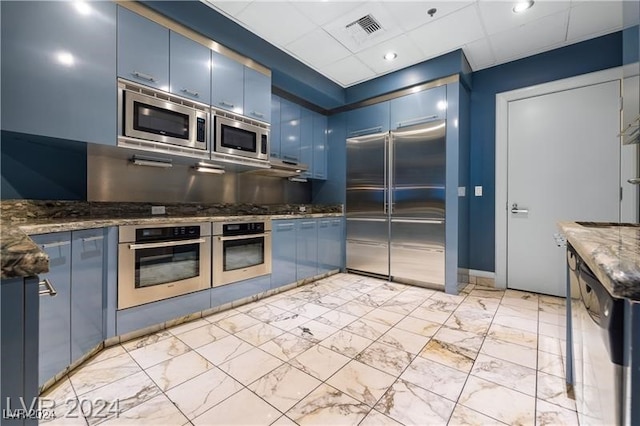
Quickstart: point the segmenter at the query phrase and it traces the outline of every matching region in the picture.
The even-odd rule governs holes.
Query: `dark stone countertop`
[[[0,225],[0,250],[1,278],[26,277],[48,272],[49,262],[47,255],[31,239],[28,235],[125,225],[210,222],[224,221],[240,217],[244,219],[269,217],[273,219],[343,216],[342,205],[281,204],[275,205],[224,204],[166,203],[166,215],[151,216],[151,207],[159,203],[124,203],[102,202],[64,201],[7,200],[0,203],[1,220]]]
[[[575,222],[562,222],[557,225],[568,241],[597,277],[614,297],[625,298],[636,301],[640,301],[640,225],[620,226],[616,224],[600,223],[589,223],[585,226]]]

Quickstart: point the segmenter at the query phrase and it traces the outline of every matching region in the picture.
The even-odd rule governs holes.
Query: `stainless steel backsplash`
[[[229,166],[225,167],[227,171],[223,176],[196,172],[192,167],[199,160],[172,156],[173,168],[160,168],[135,165],[130,161],[134,154],[169,158],[169,156],[138,151],[128,149],[89,144],[87,155],[87,201],[149,202],[250,203],[254,204],[311,203],[311,183],[291,182],[283,178],[246,174]]]

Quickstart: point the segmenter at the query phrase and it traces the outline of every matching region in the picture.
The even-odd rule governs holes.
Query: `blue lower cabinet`
[[[75,361],[104,341],[103,324],[103,295],[105,243],[105,228],[72,232],[71,300],[71,362]]]
[[[210,290],[211,302],[211,307],[216,307],[231,302],[258,294],[269,290],[271,283],[271,276],[269,275],[262,276],[213,288]]]
[[[342,218],[324,218],[318,220],[318,273],[321,274],[334,270],[343,268],[343,238],[344,223]]]
[[[43,384],[70,365],[71,361],[71,271],[71,232],[62,232],[61,233],[38,235],[31,238],[37,243],[49,257],[49,272],[39,276],[41,280],[48,280],[58,293],[54,296],[40,296],[39,317],[39,385]]]
[[[272,223],[272,263],[271,288],[276,288],[296,282],[296,220],[274,220]]]
[[[210,299],[209,290],[204,290],[175,297],[130,308],[117,311],[116,316],[116,334],[121,335],[125,334],[151,326],[159,324],[191,314],[206,310],[210,308]]]
[[[318,221],[317,219],[299,219],[296,224],[296,279],[299,280],[311,277],[318,274]]]

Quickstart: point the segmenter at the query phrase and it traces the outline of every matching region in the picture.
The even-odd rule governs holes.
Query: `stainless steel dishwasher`
[[[581,258],[577,257],[575,268],[576,279],[571,279],[571,291],[572,301],[571,305],[574,391],[579,422],[582,425],[622,425],[623,389],[623,335],[624,301],[613,297]]]

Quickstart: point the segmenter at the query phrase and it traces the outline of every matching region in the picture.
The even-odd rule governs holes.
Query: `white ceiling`
[[[461,48],[475,71],[620,30],[623,26],[623,2],[612,0],[605,1],[583,0],[536,0],[532,8],[521,14],[516,14],[512,11],[515,1],[497,0],[379,1],[307,0],[270,1],[200,0],[340,85],[347,87]],[[382,29],[357,42],[345,29],[346,25],[370,13],[381,24]],[[399,55],[395,61],[390,62],[383,59],[384,54],[392,50]],[[437,11],[432,18],[426,12],[435,7]]]

